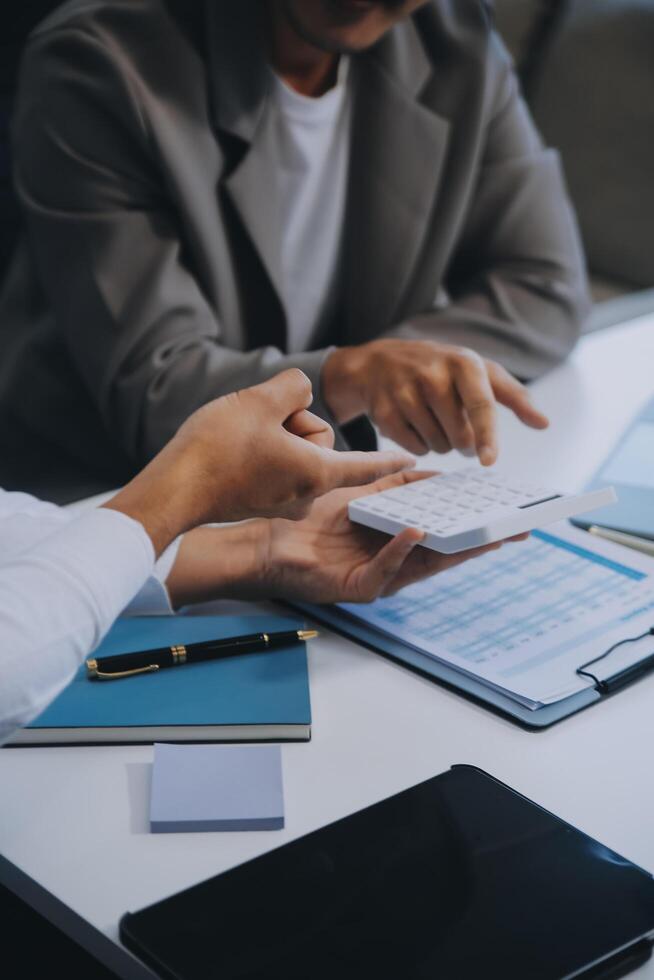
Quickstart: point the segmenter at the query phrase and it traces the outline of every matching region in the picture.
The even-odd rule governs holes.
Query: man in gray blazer
[[[15,179],[26,229],[0,301],[0,478],[3,484],[66,499],[122,483],[158,451],[197,406],[297,365],[310,377],[316,396],[313,409],[341,427],[341,444],[364,445],[366,416],[410,451],[474,449],[485,464],[496,459],[494,415],[497,400],[537,429],[546,424],[515,377],[530,380],[561,360],[573,347],[588,301],[579,239],[555,152],[544,149],[519,94],[512,68],[481,0],[69,0],[33,33],[24,56],[14,126]]]

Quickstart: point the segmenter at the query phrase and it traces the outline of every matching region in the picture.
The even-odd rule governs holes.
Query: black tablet
[[[414,980],[552,980],[567,977],[617,977],[648,958],[654,930],[654,882],[650,875],[483,772],[469,766],[457,766],[447,772],[121,920],[121,941],[163,977],[196,980]]]

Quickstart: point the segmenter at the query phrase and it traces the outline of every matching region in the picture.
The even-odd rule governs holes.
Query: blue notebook
[[[18,733],[11,744],[147,743],[157,741],[222,741],[309,740],[311,719],[306,647],[302,642],[284,648],[199,664],[190,664],[150,674],[106,682],[89,681],[84,664],[70,685],[35,721]],[[229,636],[303,628],[302,620],[267,616],[232,617],[214,616],[128,618],[117,622],[93,655],[99,657],[177,644],[184,644]]]

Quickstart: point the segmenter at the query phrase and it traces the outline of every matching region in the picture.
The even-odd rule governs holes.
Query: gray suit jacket
[[[471,346],[524,378],[535,377],[570,352],[587,308],[586,280],[578,236],[556,154],[543,148],[518,92],[512,67],[480,0],[433,0],[369,51],[353,59],[354,115],[344,250],[345,273],[337,312],[318,350],[285,355],[285,313],[280,298],[275,132],[268,107],[270,80],[259,25],[259,0],[70,0],[33,33],[23,61],[14,130],[15,178],[27,229],[0,301],[0,484],[32,489],[60,499],[121,483],[158,450],[193,409],[219,394],[260,381],[294,364],[311,376],[320,412],[320,370],[330,344],[355,344],[382,336],[422,337]]]

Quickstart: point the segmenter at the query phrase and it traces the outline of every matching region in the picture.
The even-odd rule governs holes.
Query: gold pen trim
[[[187,662],[187,648],[183,645],[178,645],[170,647],[174,665],[180,665]]]
[[[159,665],[155,664],[149,665],[145,667],[125,671],[115,672],[103,672],[98,670],[97,664],[97,660],[93,659],[86,660],[87,671],[92,678],[100,680],[109,680],[118,679],[139,674],[155,672],[159,670]]]
[[[305,641],[313,639],[319,636],[319,632],[316,630],[297,630],[297,636],[299,640]]]

